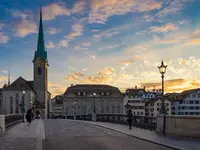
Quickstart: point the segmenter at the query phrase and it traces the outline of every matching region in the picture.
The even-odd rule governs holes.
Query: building
[[[171,94],[169,98],[171,100],[172,106],[172,115],[200,115],[200,89],[198,88],[199,89],[194,89],[181,92],[182,93]]]
[[[24,99],[25,109],[25,111],[33,107],[33,103],[35,102],[35,92],[33,88],[33,81],[27,81],[21,77],[17,78],[12,84],[5,86],[4,85],[3,92],[3,106],[4,106],[3,110],[5,114],[17,114],[22,113],[19,106],[22,99]],[[23,90],[25,90],[25,92],[23,95]]]
[[[51,111],[52,109],[51,117],[65,116],[64,110],[63,95],[58,95],[54,97],[51,101]]]
[[[145,104],[145,116],[155,117],[159,114],[160,114],[162,103],[162,97],[155,97],[155,98],[148,100]],[[167,115],[171,115],[171,100],[170,102],[166,96],[164,99],[165,110]]]
[[[0,112],[1,114],[3,110],[2,109],[3,105],[2,107],[3,101],[3,95],[2,88],[0,88]]]
[[[48,84],[47,86],[48,80],[48,64],[47,53],[45,50],[44,38],[43,31],[42,14],[42,10],[40,7],[40,16],[39,31],[38,38],[37,49],[35,52],[33,60],[33,81],[28,81],[21,77],[15,80],[12,84],[8,83],[8,86],[3,88],[3,106],[6,114],[12,114],[18,111],[17,106],[18,108],[18,102],[21,101],[22,93],[22,91],[25,91],[25,97],[24,97],[26,102],[25,106],[26,110],[30,107],[29,103],[33,102],[32,106],[34,106],[34,111],[35,111],[40,114],[42,118],[47,118],[48,108],[48,99],[49,101],[51,95],[48,91]]]
[[[100,85],[92,84],[80,84],[76,85],[72,85],[71,87],[68,87],[64,94],[64,108],[65,116],[81,115],[102,114],[122,114],[123,110],[123,105],[122,107],[123,101],[123,97],[119,89],[115,87],[107,85],[103,85],[99,84]]]
[[[156,97],[156,96],[160,94],[160,91],[146,91],[144,86],[143,90],[142,88],[138,89],[136,85],[135,88],[136,89],[127,89],[124,95],[123,103],[124,109],[123,108],[124,112],[122,113],[126,114],[127,110],[131,109],[133,114],[133,115],[144,116],[145,116],[145,102],[146,102],[151,99]]]

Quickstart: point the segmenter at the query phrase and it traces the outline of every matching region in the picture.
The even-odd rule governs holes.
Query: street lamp
[[[164,75],[166,71],[167,65],[164,65],[164,62],[162,61],[160,66],[158,66],[159,70],[161,74],[162,82],[162,104],[160,113],[163,114],[165,114],[166,113],[164,103]]]
[[[76,120],[76,100],[74,103],[74,120]]]
[[[22,113],[23,113],[24,121],[25,123],[25,90],[24,88],[22,92],[23,96],[22,94],[22,99],[20,103],[21,114]]]
[[[94,98],[93,103],[93,112],[95,115],[96,111],[95,100],[96,93],[93,93]]]

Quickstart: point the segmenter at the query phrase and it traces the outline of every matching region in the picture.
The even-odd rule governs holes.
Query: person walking
[[[133,115],[131,110],[132,109],[128,110],[127,115],[127,120],[129,125],[129,129],[132,129],[131,126],[133,119]]]
[[[30,125],[32,120],[32,109],[31,108],[27,111],[26,118],[26,119],[28,123],[27,125]]]

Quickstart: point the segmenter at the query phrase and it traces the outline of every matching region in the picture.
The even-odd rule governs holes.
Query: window
[[[151,115],[153,118],[153,113]]]
[[[199,108],[200,107],[196,107],[197,111]]]
[[[157,112],[158,111],[161,109],[157,108]]]
[[[102,97],[104,94],[104,92],[101,92]]]
[[[143,112],[141,112],[141,115],[143,115]]]
[[[200,98],[200,94],[198,94],[198,98]]]
[[[183,105],[182,109],[184,110],[185,108]]]
[[[199,104],[199,101],[196,101],[196,104]]]
[[[20,94],[16,93],[16,111],[15,109],[16,113],[19,113],[19,95]]]
[[[192,97],[196,97],[196,96],[195,92],[193,95],[192,93]]]
[[[111,93],[107,92],[106,95],[109,96],[110,94]]]
[[[110,113],[110,111],[109,106],[106,106],[106,112],[109,113]]]
[[[195,112],[190,112],[190,115],[193,115],[194,113]]]
[[[190,101],[190,104],[193,104],[193,101]]]
[[[188,115],[188,112],[185,112],[185,115]]]
[[[193,107],[190,107],[190,110],[193,110]]]
[[[196,112],[196,115],[199,115],[199,112]]]
[[[139,115],[139,112],[137,112],[137,115]]]
[[[172,112],[172,115],[175,115],[175,112]]]
[[[117,112],[120,113],[120,106],[117,107]]]
[[[165,109],[168,111],[169,111],[169,108]]]
[[[13,111],[13,97],[11,95],[10,100],[10,112],[12,115]]]
[[[180,101],[179,104],[182,104],[182,101]]]
[[[40,66],[38,69],[38,75],[41,75],[42,73]]]

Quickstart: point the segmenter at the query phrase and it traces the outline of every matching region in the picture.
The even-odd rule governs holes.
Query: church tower
[[[42,9],[40,6],[40,14],[39,31],[38,38],[37,49],[35,52],[33,62],[33,77],[34,75],[33,87],[36,93],[35,100],[36,102],[35,109],[39,111],[41,115],[41,117],[46,118],[45,116],[47,107],[48,89],[48,65],[47,52],[45,51],[44,36],[43,32],[42,13]]]

